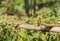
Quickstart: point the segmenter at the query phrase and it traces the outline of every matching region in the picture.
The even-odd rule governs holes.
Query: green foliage
[[[7,24],[6,23],[6,27],[3,27],[0,32],[0,41],[16,41],[18,35],[16,34],[15,30],[11,28],[11,25]],[[3,24],[2,22],[2,24],[0,23],[2,26]]]
[[[24,10],[22,10],[24,7],[24,3],[23,2],[25,1],[21,0],[10,0],[6,1],[8,0],[4,0],[2,1],[1,2],[1,6],[0,7],[6,7],[7,9],[8,10],[14,13],[17,13],[19,11],[20,12]]]
[[[0,15],[5,12],[6,12],[6,8],[5,7],[1,7],[3,8],[0,8]]]
[[[60,41],[60,33],[53,33],[54,32],[34,31],[34,30],[16,29],[13,27],[14,25],[13,22],[21,22],[22,21],[23,23],[28,23],[28,24],[37,24],[38,21],[37,21],[39,19],[39,21],[41,21],[42,24],[57,24],[57,22],[59,22],[60,21],[60,0],[36,0],[36,5],[38,7],[39,10],[36,11],[37,13],[36,14],[38,15],[34,17],[34,13],[32,13],[33,11],[29,13],[32,13],[32,16],[28,18],[27,17],[20,16],[17,18],[10,17],[9,19],[8,16],[3,15],[3,16],[0,16],[0,41]],[[13,13],[19,13],[19,14],[23,14],[24,13],[25,14],[24,11],[25,8],[24,8],[24,0],[2,0],[0,5],[0,14],[1,14],[7,11],[8,9],[10,12],[13,12]],[[4,25],[4,22],[7,22],[8,24],[6,26],[2,28],[2,25]],[[33,7],[33,4],[29,6]],[[41,5],[41,4],[43,4]],[[39,18],[41,18],[39,19]],[[40,20],[40,19],[42,19]],[[33,8],[32,8],[33,9]]]
[[[43,32],[39,31],[31,30],[19,29],[15,29],[15,28],[10,25],[12,24],[6,24],[4,28],[0,28],[0,41],[60,41],[59,37],[60,39],[59,35],[60,37],[60,33],[58,34],[59,33],[47,32],[41,31]],[[0,23],[0,25],[2,25],[4,24],[2,23]],[[1,27],[3,26],[0,26]],[[58,36],[57,37],[57,35],[58,35]]]

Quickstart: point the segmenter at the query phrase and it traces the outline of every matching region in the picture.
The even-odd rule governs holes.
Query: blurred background
[[[37,31],[33,30],[19,29],[15,29],[13,22],[24,23],[37,25],[44,24],[42,25],[49,24],[58,24],[56,23],[60,22],[60,0],[4,0],[0,0],[0,41],[60,41],[60,33],[51,32]],[[29,4],[25,4],[25,1],[28,3]],[[35,3],[34,5],[34,1],[36,1]],[[27,8],[27,12],[26,10]]]

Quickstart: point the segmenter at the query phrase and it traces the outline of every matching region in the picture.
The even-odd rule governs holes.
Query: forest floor
[[[15,15],[0,15],[0,23],[8,23],[8,24],[13,24],[14,23],[14,24],[27,24],[25,23],[28,20],[28,17],[23,17],[19,19],[19,17]],[[56,24],[44,24],[48,26],[60,26]],[[34,25],[37,25],[37,24],[34,24]],[[31,24],[32,26],[33,24]],[[27,23],[28,24],[28,23]]]

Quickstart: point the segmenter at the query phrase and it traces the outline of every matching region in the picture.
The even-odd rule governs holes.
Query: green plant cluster
[[[59,37],[60,39],[59,35],[60,37],[60,32],[59,34],[57,33],[50,32],[38,31],[32,30],[20,29],[15,28],[10,24],[6,23],[8,24],[0,23],[0,28],[1,26],[0,31],[0,41],[60,41]],[[3,26],[4,25],[6,26]]]
[[[31,17],[18,16],[18,18],[8,17],[9,16],[1,15],[1,14],[4,14],[4,12],[8,11],[13,12],[12,14],[16,13],[15,14],[23,14],[24,13],[24,14],[27,14],[25,13],[25,8],[24,8],[24,0],[2,0],[0,1],[0,14],[1,16],[0,16],[0,41],[60,41],[60,33],[54,33],[54,32],[34,31],[34,30],[16,29],[13,27],[13,22],[21,22],[21,21],[25,23],[28,23],[28,24],[37,24],[38,20],[40,21],[41,24],[57,24],[57,22],[60,22],[60,0],[36,0],[36,6],[38,9],[36,10],[36,17],[34,13],[32,13],[32,16]],[[4,22],[7,22],[8,24],[4,25]],[[33,9],[33,6],[32,9]],[[32,4],[33,5],[33,4]],[[33,11],[32,11],[33,12]],[[11,23],[11,24],[10,24]],[[4,25],[4,26],[3,25]]]
[[[44,31],[26,30],[26,29],[18,29],[18,27],[16,28],[14,27],[13,20],[15,22],[15,21],[17,22],[20,21],[20,22],[26,20],[24,17],[20,17],[20,20],[18,18],[7,18],[7,16],[0,16],[0,41],[60,41],[60,37],[59,36],[60,36],[60,33],[55,33],[55,32],[44,32]],[[33,17],[33,18],[30,18],[30,20],[33,19],[33,22],[31,21],[31,23],[30,24],[34,24],[33,22],[34,22],[34,19],[33,18],[35,18]],[[6,23],[6,21],[9,23]],[[22,18],[23,18],[23,19]],[[35,19],[36,20],[36,19]],[[7,20],[8,20],[8,21]],[[20,20],[21,20],[21,21]],[[5,22],[4,21],[5,21]],[[12,22],[11,22],[12,21]]]
[[[37,0],[36,3],[37,4],[38,10],[36,11],[37,16],[36,17],[34,17],[35,15],[32,15],[32,17],[29,18],[29,20],[27,21],[27,23],[31,23],[31,24],[34,23],[35,24],[36,22],[39,22],[37,20],[39,20],[39,18],[42,24],[57,24],[57,22],[59,22],[60,21],[60,13],[59,12],[60,12],[60,9],[59,9],[60,8],[60,3],[59,3],[60,1],[59,0]],[[31,23],[31,22],[33,22]],[[34,13],[33,14],[34,14]]]
[[[23,0],[2,0],[0,4],[1,5],[0,8],[3,8],[4,7],[4,9],[6,8],[6,10],[9,10],[10,12],[13,12],[13,13],[18,13],[18,10],[20,14],[24,10],[24,1]],[[3,11],[1,11],[2,13]],[[4,10],[5,11],[5,10]]]

